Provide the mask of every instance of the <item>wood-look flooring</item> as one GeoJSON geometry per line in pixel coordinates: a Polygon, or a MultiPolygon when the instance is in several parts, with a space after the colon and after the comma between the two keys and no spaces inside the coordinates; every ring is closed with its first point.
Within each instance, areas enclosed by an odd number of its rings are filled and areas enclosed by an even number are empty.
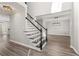
{"type": "MultiPolygon", "coordinates": [[[[74,51],[74,50],[69,47],[70,45],[70,38],[66,36],[61,36],[53,35],[49,35],[48,38],[48,42],[46,46],[43,50],[44,51],[39,52],[35,50],[31,49],[29,56],[78,56],[74,51]]],[[[28,54],[29,48],[21,46],[21,45],[16,44],[12,42],[7,43],[9,44],[7,47],[0,52],[0,55],[5,56],[27,56],[28,54]]]]}

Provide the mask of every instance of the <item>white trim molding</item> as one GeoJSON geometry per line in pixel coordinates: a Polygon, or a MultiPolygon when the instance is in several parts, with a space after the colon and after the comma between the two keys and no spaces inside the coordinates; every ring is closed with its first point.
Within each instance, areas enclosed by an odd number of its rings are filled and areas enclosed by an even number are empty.
{"type": "Polygon", "coordinates": [[[79,53],[77,49],[73,46],[71,44],[70,48],[72,48],[79,56],[79,53]]]}
{"type": "Polygon", "coordinates": [[[20,45],[26,47],[27,47],[31,49],[33,49],[37,51],[41,52],[41,50],[35,47],[22,43],[17,41],[11,40],[10,41],[20,45]]]}

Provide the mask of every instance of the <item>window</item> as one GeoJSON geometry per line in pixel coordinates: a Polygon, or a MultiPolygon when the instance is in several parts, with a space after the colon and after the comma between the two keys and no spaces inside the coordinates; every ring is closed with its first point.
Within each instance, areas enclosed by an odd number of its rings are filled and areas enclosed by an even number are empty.
{"type": "Polygon", "coordinates": [[[62,10],[62,2],[52,2],[51,13],[53,13],[58,12],[62,10]]]}

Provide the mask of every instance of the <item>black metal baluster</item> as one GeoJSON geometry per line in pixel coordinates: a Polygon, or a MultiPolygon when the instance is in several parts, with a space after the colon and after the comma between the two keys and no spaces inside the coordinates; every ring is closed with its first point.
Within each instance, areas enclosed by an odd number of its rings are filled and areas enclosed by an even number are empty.
{"type": "Polygon", "coordinates": [[[47,32],[47,28],[46,31],[46,43],[48,41],[47,32]]]}
{"type": "Polygon", "coordinates": [[[40,32],[41,33],[40,36],[41,36],[40,41],[40,50],[42,50],[42,29],[41,27],[40,32]]]}

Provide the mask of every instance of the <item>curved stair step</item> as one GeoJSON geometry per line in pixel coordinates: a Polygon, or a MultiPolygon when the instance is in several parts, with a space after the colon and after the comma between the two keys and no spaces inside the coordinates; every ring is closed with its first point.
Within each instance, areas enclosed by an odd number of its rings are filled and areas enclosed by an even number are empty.
{"type": "MultiPolygon", "coordinates": [[[[43,48],[43,44],[45,46],[44,44],[47,44],[45,42],[47,41],[45,40],[42,41],[42,46],[43,48]]],[[[40,44],[35,47],[40,48],[40,44]]]]}

